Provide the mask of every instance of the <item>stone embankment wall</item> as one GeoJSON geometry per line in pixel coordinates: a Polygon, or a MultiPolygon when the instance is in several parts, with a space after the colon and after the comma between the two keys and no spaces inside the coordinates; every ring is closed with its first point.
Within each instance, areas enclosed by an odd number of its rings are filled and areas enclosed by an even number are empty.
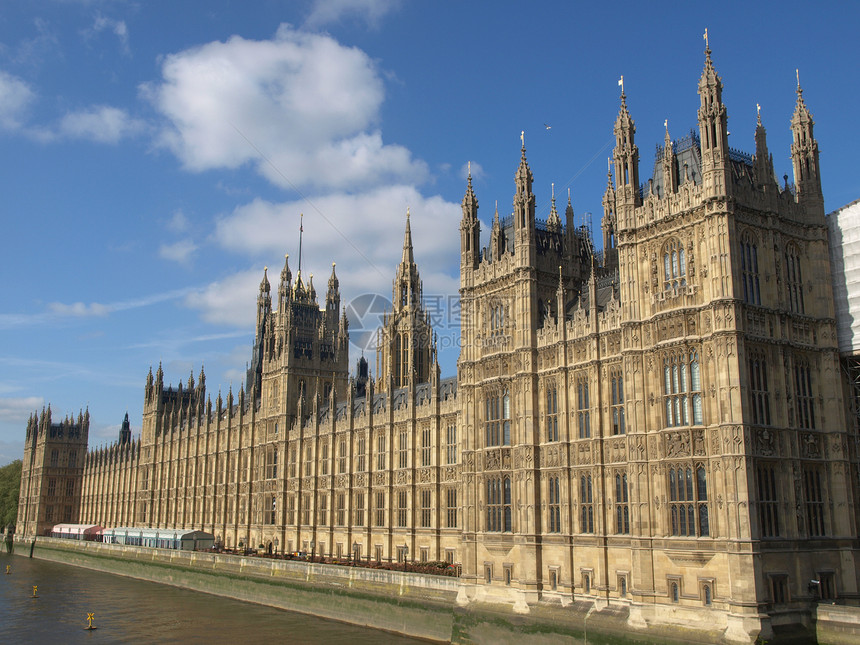
{"type": "MultiPolygon", "coordinates": [[[[456,604],[461,582],[455,578],[374,569],[230,555],[102,544],[40,537],[32,548],[34,557],[119,575],[142,579],[434,641],[468,645],[549,645],[560,642],[602,644],[723,643],[722,634],[694,628],[649,626],[638,630],[628,624],[629,609],[622,605],[610,605],[598,609],[593,602],[578,601],[561,605],[542,603],[531,606],[528,614],[517,614],[505,603],[473,601],[463,607],[456,604]]],[[[860,608],[837,605],[821,605],[815,622],[819,644],[838,645],[860,642],[860,608]]],[[[768,642],[815,643],[815,638],[808,632],[771,638],[768,642]]],[[[31,541],[22,541],[15,544],[15,554],[25,556],[30,554],[31,541]]]]}

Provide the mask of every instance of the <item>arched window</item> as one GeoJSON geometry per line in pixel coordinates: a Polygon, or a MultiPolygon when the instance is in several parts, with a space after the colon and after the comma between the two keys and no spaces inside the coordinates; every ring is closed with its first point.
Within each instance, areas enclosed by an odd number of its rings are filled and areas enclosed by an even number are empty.
{"type": "Polygon", "coordinates": [[[704,605],[708,606],[712,604],[712,594],[710,585],[703,585],[703,599],[704,605]]]}
{"type": "Polygon", "coordinates": [[[708,508],[707,477],[704,465],[698,465],[694,470],[689,466],[674,466],[669,469],[668,474],[670,533],[676,536],[708,536],[710,533],[708,508]]]}
{"type": "Polygon", "coordinates": [[[504,390],[501,395],[495,393],[487,396],[485,403],[485,441],[487,447],[511,444],[511,420],[510,399],[508,391],[504,390]]]}
{"type": "Polygon", "coordinates": [[[740,247],[741,253],[741,274],[743,289],[743,298],[745,303],[756,305],[761,305],[760,297],[757,241],[751,233],[747,232],[743,235],[740,247]]]}
{"type": "Polygon", "coordinates": [[[677,582],[671,582],[671,594],[672,602],[676,603],[679,602],[679,587],[677,582]]]}
{"type": "Polygon", "coordinates": [[[789,310],[794,313],[804,313],[803,286],[801,267],[800,254],[798,249],[793,243],[786,247],[785,253],[786,275],[786,284],[788,292],[789,310]]]}
{"type": "Polygon", "coordinates": [[[677,291],[686,285],[686,262],[685,251],[682,244],[678,240],[672,239],[666,246],[664,250],[664,289],[667,291],[677,291]]]}
{"type": "Polygon", "coordinates": [[[667,427],[703,424],[703,409],[700,370],[697,350],[667,355],[664,360],[664,396],[666,423],[667,427]]]}

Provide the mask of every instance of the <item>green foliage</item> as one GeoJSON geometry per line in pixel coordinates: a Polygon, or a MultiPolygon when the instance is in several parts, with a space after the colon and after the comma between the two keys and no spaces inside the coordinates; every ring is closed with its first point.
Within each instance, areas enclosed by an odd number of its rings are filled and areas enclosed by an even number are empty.
{"type": "Polygon", "coordinates": [[[22,468],[22,460],[18,459],[0,469],[0,533],[5,533],[7,526],[10,525],[14,526],[17,519],[19,496],[22,468]]]}

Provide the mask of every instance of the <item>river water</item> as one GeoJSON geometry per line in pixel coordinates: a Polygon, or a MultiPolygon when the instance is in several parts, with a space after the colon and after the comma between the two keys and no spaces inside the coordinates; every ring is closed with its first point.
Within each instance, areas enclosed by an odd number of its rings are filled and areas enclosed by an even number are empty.
{"type": "Polygon", "coordinates": [[[178,588],[46,561],[2,553],[0,557],[0,643],[76,644],[205,643],[256,644],[370,644],[417,645],[425,641],[178,588]],[[86,631],[87,613],[93,613],[96,630],[86,631]],[[38,587],[38,598],[32,598],[34,584],[38,587]],[[11,575],[5,575],[7,565],[11,565],[11,575]]]}

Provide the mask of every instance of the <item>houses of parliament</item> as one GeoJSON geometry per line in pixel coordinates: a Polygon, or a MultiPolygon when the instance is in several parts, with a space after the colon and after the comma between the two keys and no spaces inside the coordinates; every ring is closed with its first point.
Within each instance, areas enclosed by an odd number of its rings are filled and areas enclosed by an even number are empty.
{"type": "Polygon", "coordinates": [[[244,387],[212,400],[203,373],[167,388],[161,366],[146,376],[141,434],[133,438],[127,416],[116,444],[88,452],[88,415],[55,423],[48,408],[27,424],[18,533],[38,536],[56,522],[198,529],[213,533],[220,544],[388,561],[433,560],[461,565],[459,603],[490,602],[524,613],[545,602],[565,606],[580,599],[627,609],[634,628],[657,623],[717,628],[736,641],[804,620],[819,599],[860,600],[858,437],[852,382],[844,374],[837,343],[828,237],[813,120],[799,84],[791,123],[794,182],[777,180],[760,115],[751,154],[729,148],[723,85],[706,48],[696,129],[658,145],[651,178],[641,183],[636,130],[622,85],[612,158],[603,197],[602,252],[585,226],[575,227],[572,202],[537,221],[533,180],[524,143],[516,169],[512,213],[493,216],[484,247],[471,174],[462,200],[460,281],[461,351],[455,377],[442,378],[407,216],[402,256],[394,281],[391,310],[384,317],[373,376],[364,357],[350,374],[348,326],[334,264],[323,299],[308,278],[285,262],[275,288],[264,273],[259,289],[253,352],[244,387]]]}

